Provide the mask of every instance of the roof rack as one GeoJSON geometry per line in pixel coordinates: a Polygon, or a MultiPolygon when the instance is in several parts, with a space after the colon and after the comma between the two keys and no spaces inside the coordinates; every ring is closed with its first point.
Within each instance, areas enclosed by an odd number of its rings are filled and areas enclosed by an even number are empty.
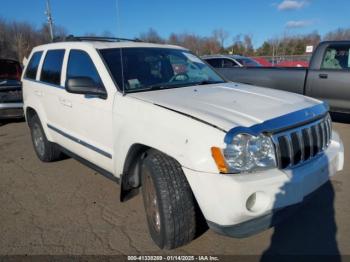
{"type": "Polygon", "coordinates": [[[110,42],[122,42],[127,41],[138,42],[142,42],[141,40],[136,38],[134,39],[121,38],[111,37],[105,37],[87,36],[79,36],[69,35],[67,36],[59,39],[55,39],[56,41],[54,42],[65,41],[91,41],[110,42]]]}

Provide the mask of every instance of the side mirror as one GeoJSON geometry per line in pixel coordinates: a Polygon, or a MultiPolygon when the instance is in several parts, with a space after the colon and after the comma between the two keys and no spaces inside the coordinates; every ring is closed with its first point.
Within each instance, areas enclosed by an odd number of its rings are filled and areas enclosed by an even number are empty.
{"type": "Polygon", "coordinates": [[[67,92],[76,94],[80,94],[97,96],[100,98],[106,99],[107,98],[107,94],[105,90],[97,87],[95,83],[91,78],[87,77],[73,77],[75,78],[71,78],[67,79],[65,88],[67,92]]]}

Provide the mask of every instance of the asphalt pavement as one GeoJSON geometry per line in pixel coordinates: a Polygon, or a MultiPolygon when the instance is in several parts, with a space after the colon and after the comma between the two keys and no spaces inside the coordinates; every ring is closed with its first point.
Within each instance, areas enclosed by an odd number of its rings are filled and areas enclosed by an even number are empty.
{"type": "Polygon", "coordinates": [[[340,134],[345,146],[345,169],[325,185],[295,214],[278,226],[251,237],[242,239],[235,239],[219,235],[209,230],[184,247],[169,251],[160,250],[149,237],[141,194],[123,204],[119,202],[120,187],[116,184],[72,159],[67,159],[53,163],[43,163],[38,160],[33,150],[27,125],[23,122],[7,122],[0,125],[0,255],[41,255],[45,254],[56,255],[97,255],[138,254],[201,255],[205,254],[220,255],[258,255],[275,254],[350,255],[350,163],[347,152],[350,147],[350,123],[335,123],[334,127],[340,134]]]}

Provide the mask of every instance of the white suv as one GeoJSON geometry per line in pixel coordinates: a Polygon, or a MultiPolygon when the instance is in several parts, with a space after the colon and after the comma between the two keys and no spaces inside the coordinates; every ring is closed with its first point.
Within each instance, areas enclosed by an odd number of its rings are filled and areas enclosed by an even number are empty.
{"type": "Polygon", "coordinates": [[[134,196],[141,187],[151,237],[159,247],[170,249],[186,244],[196,236],[200,217],[204,217],[208,225],[217,232],[236,237],[245,237],[274,225],[284,214],[327,181],[330,177],[343,168],[344,155],[342,142],[332,127],[327,105],[317,100],[291,93],[241,84],[227,82],[198,57],[181,47],[137,42],[95,38],[75,38],[70,41],[48,44],[34,48],[22,77],[25,115],[30,128],[34,147],[39,158],[46,162],[58,160],[63,153],[76,158],[102,174],[121,184],[121,201],[134,196]]]}

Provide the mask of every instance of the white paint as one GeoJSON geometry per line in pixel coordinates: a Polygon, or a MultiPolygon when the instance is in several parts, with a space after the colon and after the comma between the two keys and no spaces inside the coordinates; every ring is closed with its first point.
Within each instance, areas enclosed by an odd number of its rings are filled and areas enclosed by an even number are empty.
{"type": "MultiPolygon", "coordinates": [[[[299,95],[271,89],[257,87],[249,85],[231,83],[197,86],[138,93],[124,95],[118,92],[103,62],[95,48],[135,47],[180,48],[172,46],[137,43],[66,42],[45,45],[34,48],[33,52],[41,50],[56,49],[66,49],[61,78],[61,87],[65,84],[67,63],[70,48],[85,50],[93,61],[108,93],[108,99],[86,99],[83,95],[71,94],[62,89],[22,78],[23,85],[24,109],[31,107],[37,111],[45,132],[49,140],[61,145],[80,156],[111,172],[117,177],[122,174],[125,160],[130,147],[135,144],[142,144],[161,151],[177,160],[181,165],[202,210],[207,220],[224,225],[230,225],[251,219],[278,207],[283,207],[301,201],[303,197],[313,191],[338,170],[342,168],[344,156],[341,141],[334,135],[331,145],[323,157],[286,172],[276,169],[253,174],[227,175],[218,174],[218,170],[211,154],[211,146],[225,147],[224,140],[225,132],[236,126],[249,126],[320,103],[319,101],[299,95]],[[246,200],[253,192],[263,192],[271,198],[269,205],[261,212],[249,212],[245,207],[246,200]],[[47,124],[51,124],[62,131],[94,146],[112,155],[110,159],[47,128],[47,124]],[[276,196],[283,191],[282,187],[287,184],[291,185],[291,191],[281,200],[276,202],[276,196]],[[330,167],[322,175],[325,163],[330,167]],[[291,181],[291,177],[298,178],[291,181]],[[287,173],[293,171],[293,175],[287,173]]],[[[40,71],[43,61],[43,55],[39,67],[40,71]]],[[[36,80],[40,79],[40,72],[38,72],[36,80]]]]}

